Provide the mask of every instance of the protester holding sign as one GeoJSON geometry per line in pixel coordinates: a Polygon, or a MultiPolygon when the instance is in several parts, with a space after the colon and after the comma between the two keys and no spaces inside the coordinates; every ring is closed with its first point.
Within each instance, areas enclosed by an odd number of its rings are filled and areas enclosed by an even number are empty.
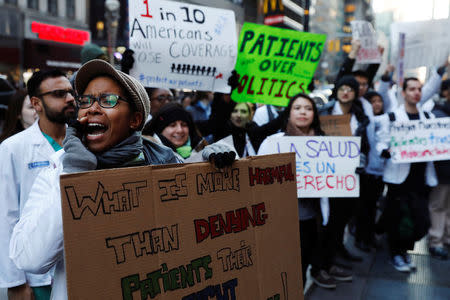
{"type": "MultiPolygon", "coordinates": [[[[380,65],[379,63],[373,63],[368,65],[367,69],[360,69],[353,71],[354,64],[355,64],[357,55],[360,50],[361,46],[361,41],[357,39],[352,39],[351,50],[343,63],[335,80],[337,83],[344,75],[353,75],[359,84],[358,96],[355,103],[359,105],[363,108],[366,115],[372,118],[373,114],[371,105],[364,96],[371,86],[372,87],[373,80],[377,72],[380,65]]],[[[335,85],[332,97],[336,97],[337,90],[335,85]]],[[[381,54],[385,49],[380,46],[378,50],[381,54]]],[[[388,107],[391,104],[387,104],[388,107]]]]}
{"type": "Polygon", "coordinates": [[[10,256],[18,268],[35,273],[43,273],[56,266],[53,286],[52,299],[67,299],[67,293],[63,252],[63,239],[59,174],[93,170],[155,164],[180,163],[173,152],[167,147],[142,139],[140,131],[150,110],[150,103],[144,88],[136,79],[120,71],[115,70],[113,66],[101,60],[94,60],[85,64],[78,72],[75,82],[75,88],[77,92],[78,119],[67,131],[64,143],[64,151],[58,151],[51,158],[51,167],[40,173],[33,186],[27,204],[24,208],[19,222],[14,229],[10,244],[10,256]]]}
{"type": "MultiPolygon", "coordinates": [[[[354,77],[350,75],[346,75],[339,80],[336,85],[337,94],[337,98],[330,101],[320,109],[321,115],[339,115],[351,113],[350,124],[351,131],[354,136],[361,136],[361,158],[360,167],[358,170],[360,174],[361,190],[365,188],[364,183],[368,183],[363,177],[367,162],[366,158],[369,152],[370,147],[369,140],[369,135],[372,129],[368,116],[364,112],[362,107],[355,102],[358,96],[359,84],[354,77]]],[[[346,225],[354,215],[358,199],[351,198],[345,199],[330,199],[330,221],[336,222],[336,226],[333,227],[336,231],[337,243],[336,247],[339,255],[346,260],[355,261],[361,261],[362,257],[351,254],[343,244],[343,240],[344,230],[346,225]]]]}
{"type": "MultiPolygon", "coordinates": [[[[253,111],[249,103],[237,103],[231,100],[229,95],[216,93],[212,105],[212,110],[210,118],[205,122],[196,122],[203,136],[211,134],[216,142],[230,136],[234,147],[239,157],[243,157],[255,155],[264,139],[268,136],[277,132],[282,127],[282,118],[279,116],[265,125],[259,126],[252,121],[253,111]]],[[[232,75],[230,79],[230,84],[233,90],[235,87],[232,82],[234,80],[232,75]]]]}
{"type": "Polygon", "coordinates": [[[387,231],[391,258],[391,262],[398,271],[408,272],[417,268],[406,251],[414,249],[414,242],[420,240],[427,232],[430,224],[427,203],[426,185],[437,186],[436,174],[433,162],[403,163],[394,163],[391,158],[390,151],[390,128],[393,122],[399,122],[411,120],[423,120],[435,117],[431,113],[427,113],[418,107],[422,94],[422,85],[417,78],[405,78],[402,93],[406,103],[391,113],[383,115],[380,122],[381,128],[377,135],[379,140],[377,147],[378,153],[387,159],[384,171],[383,179],[388,185],[387,203],[384,213],[385,226],[387,231]]]}
{"type": "MultiPolygon", "coordinates": [[[[321,228],[320,241],[317,225],[318,221],[321,220],[319,202],[327,199],[320,200],[316,198],[298,198],[299,222],[300,230],[301,252],[303,279],[305,285],[306,271],[310,264],[312,268],[311,274],[315,283],[320,286],[326,288],[336,288],[336,280],[351,280],[351,274],[333,264],[332,241],[326,233],[328,231],[325,218],[322,222],[325,225],[321,228]]],[[[272,154],[271,139],[284,136],[318,136],[325,135],[321,128],[317,108],[313,100],[305,94],[298,94],[291,99],[283,114],[283,123],[282,132],[272,135],[265,139],[258,152],[258,155],[268,154],[272,154]]]]}

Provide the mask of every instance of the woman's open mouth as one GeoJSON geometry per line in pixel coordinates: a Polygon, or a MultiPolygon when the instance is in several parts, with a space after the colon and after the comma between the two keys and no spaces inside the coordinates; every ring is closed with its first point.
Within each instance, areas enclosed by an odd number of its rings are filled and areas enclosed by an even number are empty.
{"type": "Polygon", "coordinates": [[[108,128],[104,125],[99,123],[88,123],[86,129],[86,137],[89,138],[93,138],[98,137],[104,134],[108,128]]]}

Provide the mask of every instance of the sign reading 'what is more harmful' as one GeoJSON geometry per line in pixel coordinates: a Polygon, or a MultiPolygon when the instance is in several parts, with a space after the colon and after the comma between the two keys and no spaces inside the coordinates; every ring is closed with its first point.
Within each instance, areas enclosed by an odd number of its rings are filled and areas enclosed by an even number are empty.
{"type": "Polygon", "coordinates": [[[247,299],[303,299],[300,254],[300,244],[295,183],[295,161],[293,153],[248,158],[234,162],[231,168],[223,172],[218,171],[209,163],[136,167],[61,175],[61,186],[65,259],[68,299],[117,299],[126,300],[149,299],[179,300],[218,299],[226,300],[247,299]],[[257,179],[252,175],[262,170],[261,175],[257,179]]]}
{"type": "Polygon", "coordinates": [[[226,93],[230,91],[227,81],[230,76],[235,64],[237,48],[237,38],[234,11],[170,1],[156,0],[129,0],[129,33],[130,47],[134,52],[135,63],[130,73],[146,87],[172,88],[222,92],[226,93]]]}
{"type": "Polygon", "coordinates": [[[405,122],[393,122],[390,126],[390,146],[392,161],[395,163],[406,163],[445,160],[450,160],[450,117],[443,118],[420,120],[416,120],[405,122]]]}
{"type": "Polygon", "coordinates": [[[307,93],[307,88],[311,81],[321,56],[327,35],[307,33],[244,22],[239,39],[238,56],[236,64],[236,71],[240,75],[239,86],[232,92],[232,100],[239,102],[250,102],[286,106],[290,98],[300,92],[307,93]]]}

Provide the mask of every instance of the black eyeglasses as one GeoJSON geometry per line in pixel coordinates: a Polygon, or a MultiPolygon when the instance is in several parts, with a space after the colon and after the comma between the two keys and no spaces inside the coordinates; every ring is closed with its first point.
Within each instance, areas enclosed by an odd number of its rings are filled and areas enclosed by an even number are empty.
{"type": "Polygon", "coordinates": [[[115,107],[118,103],[119,99],[123,101],[128,102],[127,100],[120,96],[115,94],[102,94],[97,97],[96,97],[92,95],[81,95],[76,98],[76,101],[79,108],[83,108],[83,109],[91,107],[96,100],[102,108],[111,108],[115,107]]]}
{"type": "Polygon", "coordinates": [[[160,95],[158,96],[154,98],[152,98],[160,102],[166,101],[171,102],[174,100],[174,97],[170,95],[160,95]]]}
{"type": "Polygon", "coordinates": [[[76,95],[74,90],[70,90],[58,89],[59,90],[54,90],[42,93],[38,95],[37,96],[37,97],[41,97],[46,95],[50,95],[56,98],[63,98],[65,99],[69,94],[74,97],[76,95]]]}

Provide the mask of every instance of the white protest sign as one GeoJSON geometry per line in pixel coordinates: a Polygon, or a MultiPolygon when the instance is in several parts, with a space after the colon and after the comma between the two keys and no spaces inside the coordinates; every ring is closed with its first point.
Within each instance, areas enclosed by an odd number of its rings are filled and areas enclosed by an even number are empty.
{"type": "Polygon", "coordinates": [[[390,140],[391,158],[394,163],[405,163],[444,160],[450,160],[450,117],[442,118],[422,120],[417,120],[405,122],[393,122],[390,125],[390,140]]]}
{"type": "Polygon", "coordinates": [[[450,19],[440,19],[436,20],[421,21],[407,22],[400,22],[392,23],[390,28],[391,46],[391,61],[397,61],[399,45],[397,45],[402,42],[399,38],[401,32],[406,34],[406,40],[404,41],[404,69],[407,70],[424,66],[434,68],[442,65],[449,56],[450,44],[450,19]]]}
{"type": "Polygon", "coordinates": [[[342,197],[359,197],[359,175],[355,174],[355,169],[359,166],[360,160],[360,137],[330,137],[310,136],[306,137],[292,136],[277,136],[273,137],[269,137],[260,147],[258,154],[296,152],[297,197],[301,198],[342,197]]]}
{"type": "Polygon", "coordinates": [[[373,28],[372,24],[366,21],[351,21],[352,33],[352,38],[360,40],[361,44],[361,47],[357,54],[357,58],[356,59],[357,63],[369,64],[376,63],[381,63],[381,54],[378,49],[377,38],[376,32],[373,28]]]}
{"type": "Polygon", "coordinates": [[[228,93],[231,88],[226,84],[235,65],[237,50],[237,38],[234,11],[177,2],[157,0],[129,0],[129,9],[130,47],[134,52],[135,63],[130,72],[132,76],[136,78],[146,87],[174,88],[213,91],[228,93]]]}

